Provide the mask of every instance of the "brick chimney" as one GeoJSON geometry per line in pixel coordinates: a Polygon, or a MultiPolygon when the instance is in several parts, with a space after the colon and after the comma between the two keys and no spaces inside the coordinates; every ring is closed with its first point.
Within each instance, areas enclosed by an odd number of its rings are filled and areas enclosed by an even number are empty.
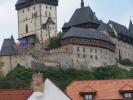
{"type": "Polygon", "coordinates": [[[34,92],[43,92],[43,88],[44,84],[43,74],[39,73],[34,74],[32,75],[32,79],[31,86],[34,92]]]}

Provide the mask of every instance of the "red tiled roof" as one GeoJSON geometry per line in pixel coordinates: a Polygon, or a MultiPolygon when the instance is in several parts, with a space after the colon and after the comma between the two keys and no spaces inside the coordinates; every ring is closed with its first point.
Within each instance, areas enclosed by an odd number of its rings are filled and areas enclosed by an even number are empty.
{"type": "Polygon", "coordinates": [[[120,93],[121,90],[130,90],[130,91],[132,90],[133,92],[133,80],[96,80],[98,81],[94,80],[87,80],[85,81],[75,81],[70,84],[66,89],[66,91],[67,95],[71,97],[72,99],[73,100],[83,100],[83,97],[79,94],[82,92],[96,92],[96,96],[95,100],[122,100],[123,98],[121,94],[120,93]]]}
{"type": "Polygon", "coordinates": [[[27,99],[32,93],[32,89],[0,89],[0,100],[27,100],[27,99]]]}

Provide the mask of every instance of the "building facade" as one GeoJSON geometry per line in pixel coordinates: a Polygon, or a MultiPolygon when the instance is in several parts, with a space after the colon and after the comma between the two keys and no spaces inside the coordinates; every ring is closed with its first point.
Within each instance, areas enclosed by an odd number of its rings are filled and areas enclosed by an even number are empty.
{"type": "Polygon", "coordinates": [[[57,58],[61,65],[62,66],[73,67],[79,69],[88,68],[86,69],[91,69],[96,68],[101,66],[112,65],[119,63],[119,61],[126,59],[128,59],[133,62],[133,26],[132,21],[130,21],[129,28],[126,28],[125,26],[110,20],[107,24],[97,18],[95,14],[89,6],[85,7],[84,4],[83,0],[81,0],[81,8],[76,9],[76,10],[68,22],[63,25],[62,30],[64,32],[64,36],[62,37],[61,42],[62,45],[59,51],[60,51],[59,56],[61,56],[57,58]],[[66,52],[63,55],[62,51],[62,47],[64,52],[66,47],[66,51],[71,49],[71,54],[66,52]]]}
{"type": "Polygon", "coordinates": [[[15,6],[16,6],[16,8],[18,16],[18,33],[19,39],[22,43],[23,45],[30,44],[28,45],[33,44],[37,41],[37,42],[44,43],[51,37],[52,37],[56,36],[57,32],[57,12],[58,0],[18,0],[15,6]]]}

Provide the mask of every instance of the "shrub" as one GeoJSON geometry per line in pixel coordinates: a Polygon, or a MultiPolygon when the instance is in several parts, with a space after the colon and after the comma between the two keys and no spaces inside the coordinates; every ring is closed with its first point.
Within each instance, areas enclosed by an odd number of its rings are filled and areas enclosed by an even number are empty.
{"type": "Polygon", "coordinates": [[[125,65],[133,66],[133,62],[129,59],[122,59],[124,60],[120,60],[120,64],[125,65]]]}

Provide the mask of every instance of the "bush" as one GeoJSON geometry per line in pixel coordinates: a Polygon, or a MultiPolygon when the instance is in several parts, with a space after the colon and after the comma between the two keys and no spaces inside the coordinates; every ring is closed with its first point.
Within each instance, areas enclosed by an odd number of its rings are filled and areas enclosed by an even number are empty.
{"type": "Polygon", "coordinates": [[[133,62],[129,59],[124,59],[120,61],[120,64],[125,65],[133,66],[133,62]]]}
{"type": "Polygon", "coordinates": [[[48,49],[52,49],[59,48],[61,45],[60,38],[61,40],[61,37],[65,34],[60,32],[56,37],[54,37],[50,38],[48,47],[50,48],[48,49]]]}

